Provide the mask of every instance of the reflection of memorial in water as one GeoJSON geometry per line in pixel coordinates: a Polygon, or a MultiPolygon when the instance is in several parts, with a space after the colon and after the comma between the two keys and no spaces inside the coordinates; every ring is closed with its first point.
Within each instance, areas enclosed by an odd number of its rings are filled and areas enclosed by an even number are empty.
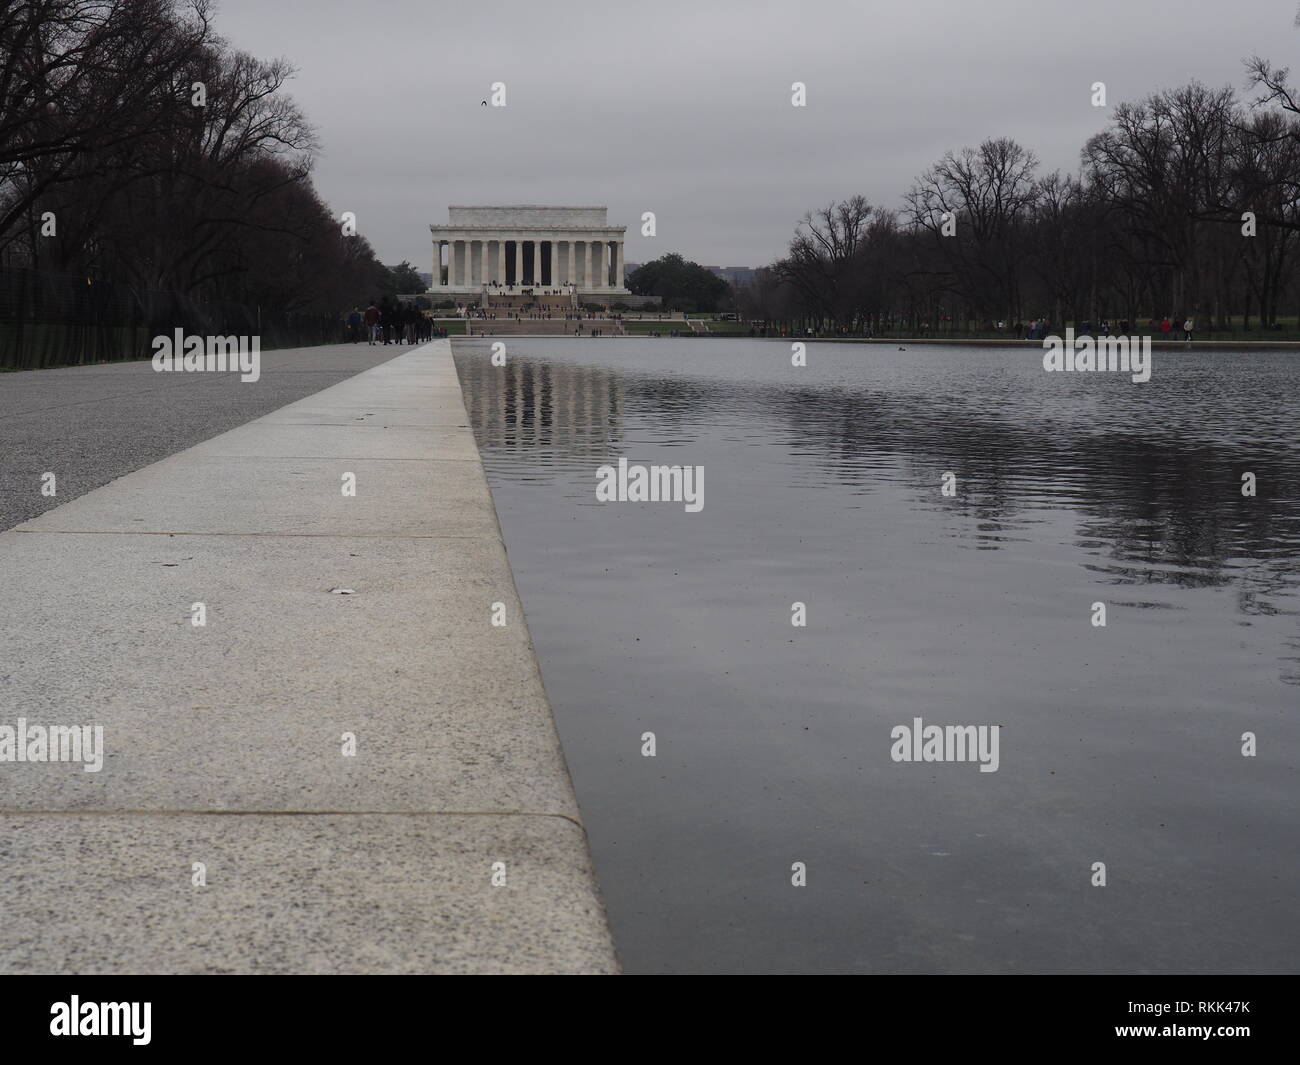
{"type": "Polygon", "coordinates": [[[504,367],[491,365],[486,344],[482,353],[457,360],[465,403],[480,449],[536,454],[540,448],[557,460],[604,460],[612,453],[621,453],[624,445],[622,383],[617,373],[603,368],[571,366],[562,362],[508,358],[504,367]]]}

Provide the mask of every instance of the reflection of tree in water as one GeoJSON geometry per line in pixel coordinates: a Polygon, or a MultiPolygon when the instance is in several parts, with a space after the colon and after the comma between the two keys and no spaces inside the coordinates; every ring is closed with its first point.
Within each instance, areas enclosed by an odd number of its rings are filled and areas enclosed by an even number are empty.
{"type": "MultiPolygon", "coordinates": [[[[1295,503],[1298,470],[1294,454],[1249,461],[1260,487],[1256,498],[1241,496],[1242,456],[1216,447],[1187,447],[1135,433],[1064,438],[1048,428],[1030,429],[974,419],[964,413],[913,404],[903,411],[894,397],[774,390],[765,406],[822,445],[808,447],[809,454],[828,457],[835,472],[850,483],[863,475],[863,466],[848,459],[865,451],[905,453],[916,472],[917,505],[934,505],[941,470],[954,470],[960,493],[941,502],[971,516],[983,540],[1005,541],[1003,533],[1033,520],[1028,500],[1044,494],[1079,515],[1077,546],[1104,560],[1084,567],[1118,585],[1168,585],[1190,588],[1236,585],[1238,610],[1245,615],[1300,615],[1294,605],[1300,582],[1300,541],[1295,503]]],[[[1300,684],[1300,670],[1284,667],[1279,675],[1285,683],[1300,684]]],[[[1168,609],[1168,604],[1130,600],[1132,606],[1168,609]]],[[[984,542],[982,549],[998,549],[998,542],[984,542]]]]}
{"type": "MultiPolygon", "coordinates": [[[[653,417],[657,430],[688,440],[719,419],[752,420],[786,432],[791,452],[826,481],[865,495],[881,484],[881,468],[904,469],[919,507],[941,507],[969,516],[976,549],[996,550],[1035,523],[1035,511],[1068,509],[1078,517],[1076,546],[1097,559],[1083,564],[1099,581],[1120,586],[1167,585],[1192,589],[1235,585],[1237,610],[1247,616],[1293,615],[1300,578],[1300,515],[1294,501],[1300,493],[1300,462],[1294,452],[1261,454],[1253,441],[1239,453],[1225,446],[1187,443],[1137,432],[1078,435],[1046,423],[1026,427],[973,415],[969,408],[934,397],[839,388],[806,388],[587,366],[554,360],[518,359],[503,368],[490,366],[486,351],[456,358],[480,448],[506,450],[530,467],[530,476],[552,475],[556,453],[586,459],[622,452],[624,413],[630,409],[653,417]],[[940,497],[940,475],[951,469],[958,479],[957,497],[940,497]],[[1248,468],[1258,476],[1258,496],[1241,496],[1241,473],[1248,468]]],[[[1283,680],[1300,684],[1300,670],[1286,669],[1283,680]]],[[[1133,601],[1132,606],[1169,607],[1163,603],[1133,601]]]]}
{"type": "Polygon", "coordinates": [[[1286,640],[1286,646],[1295,653],[1282,657],[1283,668],[1279,675],[1281,680],[1285,683],[1300,686],[1300,639],[1293,638],[1286,640]]]}

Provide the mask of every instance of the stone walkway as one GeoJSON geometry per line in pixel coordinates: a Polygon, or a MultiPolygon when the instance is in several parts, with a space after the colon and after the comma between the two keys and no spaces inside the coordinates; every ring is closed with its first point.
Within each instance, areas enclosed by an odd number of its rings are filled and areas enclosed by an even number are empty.
{"type": "Polygon", "coordinates": [[[436,341],[105,485],[0,535],[5,654],[0,665],[0,759],[5,727],[66,726],[103,726],[103,769],[65,761],[0,761],[0,971],[32,973],[216,973],[617,972],[617,966],[576,805],[446,340],[436,341]]]}

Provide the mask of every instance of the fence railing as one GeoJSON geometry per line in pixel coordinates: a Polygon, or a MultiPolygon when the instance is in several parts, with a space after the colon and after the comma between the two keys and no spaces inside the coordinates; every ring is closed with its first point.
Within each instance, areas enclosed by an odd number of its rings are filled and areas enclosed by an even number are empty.
{"type": "Polygon", "coordinates": [[[137,289],[132,286],[13,268],[0,269],[0,370],[31,369],[146,358],[153,354],[153,337],[173,334],[178,328],[192,335],[259,336],[261,349],[337,343],[344,339],[343,321],[329,316],[295,314],[225,302],[202,302],[178,293],[137,289]]]}

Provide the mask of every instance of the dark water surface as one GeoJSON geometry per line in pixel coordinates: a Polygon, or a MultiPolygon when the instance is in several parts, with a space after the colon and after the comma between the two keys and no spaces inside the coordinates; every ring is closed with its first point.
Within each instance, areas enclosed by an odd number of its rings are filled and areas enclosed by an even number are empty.
{"type": "Polygon", "coordinates": [[[1300,356],[1284,353],[1157,352],[1149,384],[1118,374],[1046,374],[1033,350],[809,344],[807,368],[793,368],[780,341],[508,339],[508,366],[491,366],[489,342],[456,342],[458,368],[583,812],[620,955],[628,972],[1294,972],[1300,965],[1300,771],[1300,356]],[[704,509],[688,514],[680,503],[597,503],[596,468],[623,455],[632,463],[704,465],[704,509]],[[1000,766],[891,760],[891,729],[919,717],[927,724],[1000,725],[1000,766]],[[791,626],[793,602],[806,603],[808,626],[791,626]],[[807,887],[792,886],[792,863],[806,862],[807,887]],[[1259,479],[1255,498],[1241,495],[1244,471],[1259,479]],[[957,475],[957,496],[940,494],[945,471],[957,475]],[[1257,735],[1258,755],[1242,757],[1244,732],[1257,735]],[[657,735],[657,756],[641,756],[645,731],[657,735]],[[1108,608],[1105,628],[1090,623],[1096,601],[1108,608]],[[1093,886],[1093,863],[1105,862],[1106,886],[1093,886]]]}

